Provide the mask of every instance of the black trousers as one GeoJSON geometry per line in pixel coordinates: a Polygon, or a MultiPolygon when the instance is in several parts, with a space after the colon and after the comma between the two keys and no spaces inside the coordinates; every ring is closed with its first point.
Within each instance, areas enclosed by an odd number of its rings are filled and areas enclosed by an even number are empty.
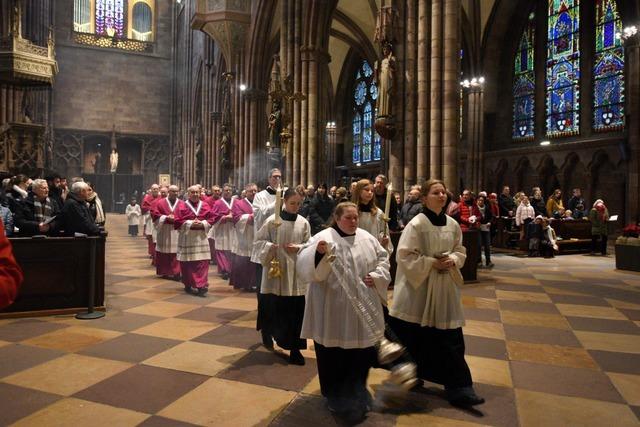
{"type": "Polygon", "coordinates": [[[462,328],[450,329],[443,330],[430,327],[422,327],[418,324],[404,321],[390,316],[389,322],[392,329],[405,346],[418,367],[418,377],[428,381],[443,385],[448,389],[472,386],[473,382],[469,368],[464,357],[465,347],[462,328]]]}
{"type": "Polygon", "coordinates": [[[607,244],[608,236],[606,235],[596,235],[592,235],[592,237],[591,252],[601,252],[602,255],[606,255],[607,249],[607,244]]]}
{"type": "Polygon", "coordinates": [[[345,349],[338,347],[326,347],[314,341],[315,352],[321,390],[322,395],[331,401],[338,401],[341,406],[353,409],[360,409],[365,407],[369,399],[366,384],[369,370],[376,360],[376,351],[374,347],[359,349],[345,349]]]}
{"type": "Polygon", "coordinates": [[[279,346],[286,350],[299,349],[307,349],[306,340],[300,338],[305,306],[305,296],[279,296],[272,294],[262,294],[260,297],[260,308],[258,314],[258,329],[263,330],[273,336],[279,346]]]}
{"type": "MultiPolygon", "coordinates": [[[[484,231],[480,230],[478,234],[479,243],[479,247],[481,250],[484,246],[485,261],[487,265],[491,262],[491,246],[490,248],[491,238],[490,231],[484,231]]],[[[478,262],[481,263],[482,261],[480,252],[478,262]]]]}
{"type": "Polygon", "coordinates": [[[133,236],[137,236],[138,232],[138,225],[129,225],[128,227],[128,231],[129,235],[133,236]]]}

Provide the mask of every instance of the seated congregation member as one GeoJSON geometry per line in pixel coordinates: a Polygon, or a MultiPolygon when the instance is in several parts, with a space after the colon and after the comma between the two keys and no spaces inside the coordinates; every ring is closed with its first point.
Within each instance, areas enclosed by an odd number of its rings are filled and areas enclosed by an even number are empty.
{"type": "Polygon", "coordinates": [[[95,191],[91,183],[88,183],[89,187],[89,193],[88,191],[87,201],[91,215],[97,225],[103,227],[106,221],[106,216],[102,204],[101,200],[98,195],[95,191]]]}
{"type": "Polygon", "coordinates": [[[549,218],[557,218],[557,219],[561,218],[564,213],[565,209],[563,205],[562,198],[562,192],[560,189],[556,189],[553,194],[549,198],[546,204],[546,208],[547,214],[549,218]]]}
{"type": "Polygon", "coordinates": [[[254,216],[252,203],[257,192],[257,186],[253,183],[245,185],[245,198],[238,200],[233,204],[232,211],[234,228],[236,235],[233,257],[230,276],[230,282],[235,289],[251,290],[256,288],[256,273],[257,269],[255,264],[251,262],[251,256],[254,240],[254,230],[253,226],[254,216]]]}
{"type": "Polygon", "coordinates": [[[101,229],[95,222],[90,212],[86,202],[89,192],[89,184],[79,181],[72,184],[71,190],[66,199],[62,211],[62,225],[65,236],[74,236],[75,233],[79,233],[94,236],[100,234],[101,229]]]}
{"type": "Polygon", "coordinates": [[[376,199],[374,196],[373,184],[368,179],[362,179],[357,182],[352,194],[352,202],[358,207],[359,217],[359,228],[363,229],[379,240],[381,244],[390,255],[393,251],[393,245],[389,236],[389,228],[383,211],[377,207],[376,199]]]}
{"type": "Polygon", "coordinates": [[[585,208],[584,204],[582,204],[578,203],[575,208],[572,212],[572,217],[577,220],[582,219],[587,219],[588,214],[585,208]]]}
{"type": "Polygon", "coordinates": [[[60,218],[56,218],[60,213],[57,203],[47,196],[49,191],[47,181],[43,179],[37,179],[32,182],[30,194],[18,204],[14,217],[15,226],[19,229],[18,236],[23,237],[38,235],[47,235],[52,236],[56,235],[59,231],[60,218]]]}
{"type": "Polygon", "coordinates": [[[352,422],[361,420],[371,407],[371,397],[366,387],[369,369],[377,363],[376,345],[379,337],[373,336],[350,301],[344,286],[354,291],[356,296],[365,307],[376,307],[375,311],[368,310],[376,329],[384,330],[384,320],[381,300],[386,298],[387,289],[390,279],[388,254],[380,244],[377,238],[359,228],[359,216],[356,204],[345,202],[338,205],[334,213],[334,224],[314,236],[299,254],[296,266],[299,280],[304,283],[309,283],[308,287],[301,338],[313,338],[321,392],[328,401],[329,409],[352,422]],[[332,262],[343,266],[343,271],[351,272],[347,276],[335,273],[332,262]]]}
{"type": "Polygon", "coordinates": [[[541,190],[539,187],[533,187],[533,194],[530,200],[530,204],[534,207],[535,216],[539,215],[543,217],[547,215],[546,208],[546,204],[545,204],[541,190]]]}
{"type": "Polygon", "coordinates": [[[215,253],[218,272],[224,280],[228,279],[231,272],[233,254],[232,251],[235,239],[235,230],[233,220],[232,208],[235,202],[235,197],[233,197],[233,189],[231,184],[224,184],[222,190],[222,197],[217,200],[213,205],[211,211],[213,227],[209,233],[209,237],[213,237],[215,244],[215,253]]]}
{"type": "Polygon", "coordinates": [[[311,238],[311,228],[307,220],[297,213],[303,200],[295,190],[290,188],[284,194],[284,209],[279,212],[280,220],[276,218],[277,213],[269,217],[255,236],[254,248],[258,252],[262,267],[261,292],[264,304],[263,309],[258,312],[259,319],[258,324],[272,336],[280,347],[290,351],[289,364],[304,365],[305,361],[300,351],[306,348],[306,340],[300,338],[305,303],[306,283],[298,280],[296,276],[296,262],[298,250],[311,238]],[[279,276],[273,277],[272,263],[275,259],[278,263],[280,272],[279,276]]]}
{"type": "Polygon", "coordinates": [[[157,231],[156,244],[156,274],[165,278],[179,279],[181,270],[177,256],[179,232],[175,229],[174,225],[176,212],[183,203],[178,197],[179,188],[172,184],[168,189],[168,194],[166,198],[159,198],[153,205],[151,213],[157,231]]]}
{"type": "Polygon", "coordinates": [[[136,199],[132,198],[129,205],[128,204],[125,210],[125,216],[127,217],[128,225],[128,234],[133,237],[138,236],[139,223],[141,215],[141,209],[139,204],[138,206],[136,199]]]}
{"type": "Polygon", "coordinates": [[[331,219],[334,207],[334,202],[327,193],[327,185],[323,183],[318,185],[316,190],[314,199],[312,201],[310,206],[308,219],[311,226],[311,233],[314,235],[326,228],[331,219]]]}
{"type": "Polygon", "coordinates": [[[208,293],[208,273],[210,256],[210,249],[207,234],[212,224],[209,205],[200,199],[200,187],[195,185],[188,188],[188,199],[177,207],[174,216],[174,228],[179,231],[177,258],[180,263],[182,281],[185,291],[203,297],[208,293]]]}
{"type": "MultiPolygon", "coordinates": [[[[582,205],[582,206],[584,210],[585,201],[583,197],[582,196],[581,189],[579,188],[574,188],[572,191],[572,196],[569,200],[567,204],[567,209],[572,211],[576,210],[578,205],[582,205]]],[[[575,216],[574,219],[576,219],[575,216]]]]}
{"type": "Polygon", "coordinates": [[[422,211],[422,203],[420,199],[420,186],[416,185],[412,185],[410,190],[406,201],[402,207],[400,215],[401,224],[405,226],[417,215],[422,211]]]}
{"type": "Polygon", "coordinates": [[[607,255],[607,246],[608,230],[607,223],[609,220],[609,215],[608,210],[602,199],[597,199],[594,203],[592,208],[589,213],[589,219],[591,222],[591,232],[592,236],[591,255],[596,254],[599,250],[602,255],[607,255]]]}
{"type": "Polygon", "coordinates": [[[30,178],[23,174],[19,174],[12,178],[10,182],[10,187],[6,194],[8,201],[8,206],[11,211],[15,214],[18,208],[18,204],[24,199],[28,196],[28,189],[32,182],[30,178]]]}
{"type": "Polygon", "coordinates": [[[478,210],[479,236],[479,242],[480,254],[479,265],[482,261],[481,258],[482,249],[484,249],[486,267],[490,268],[495,265],[491,262],[491,227],[493,216],[490,207],[487,205],[485,196],[479,195],[476,200],[476,206],[478,210]]]}
{"type": "Polygon", "coordinates": [[[0,220],[0,309],[4,308],[12,304],[17,296],[19,288],[23,280],[23,274],[13,255],[11,244],[5,235],[4,226],[0,220]]]}
{"type": "Polygon", "coordinates": [[[465,359],[465,346],[462,328],[465,324],[459,288],[464,282],[460,270],[466,261],[466,250],[462,243],[462,230],[455,220],[445,214],[446,190],[444,183],[439,180],[431,179],[422,185],[422,198],[426,209],[406,226],[399,241],[397,252],[397,262],[398,266],[389,321],[391,327],[417,364],[419,378],[444,385],[447,398],[452,405],[467,407],[484,403],[484,399],[477,396],[473,388],[471,373],[465,359]]]}

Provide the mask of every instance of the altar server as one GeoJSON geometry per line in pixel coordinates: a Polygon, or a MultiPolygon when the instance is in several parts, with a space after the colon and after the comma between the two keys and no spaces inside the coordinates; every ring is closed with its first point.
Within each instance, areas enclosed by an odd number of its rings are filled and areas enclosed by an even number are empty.
{"type": "Polygon", "coordinates": [[[300,365],[304,365],[305,361],[299,349],[306,349],[306,340],[299,338],[304,314],[306,284],[296,279],[296,262],[298,250],[310,239],[310,224],[303,216],[297,214],[303,200],[294,189],[288,189],[283,196],[279,188],[276,197],[276,213],[267,219],[255,237],[254,247],[259,256],[262,267],[261,293],[264,303],[258,313],[258,324],[260,329],[266,330],[267,334],[272,336],[280,347],[290,351],[289,363],[300,365]],[[278,209],[284,200],[284,210],[278,209]]]}
{"type": "Polygon", "coordinates": [[[234,288],[238,289],[249,290],[255,289],[256,285],[256,264],[252,263],[250,258],[253,247],[254,237],[254,230],[253,226],[254,216],[252,204],[257,191],[257,186],[253,182],[245,186],[245,198],[238,200],[234,203],[232,208],[233,220],[235,227],[236,238],[233,252],[234,254],[231,268],[230,281],[234,288]]]}
{"type": "Polygon", "coordinates": [[[225,281],[227,280],[231,271],[232,251],[235,239],[235,230],[233,221],[232,208],[235,200],[232,195],[233,191],[231,184],[226,184],[223,186],[222,197],[215,201],[211,210],[213,225],[208,237],[212,236],[215,242],[215,255],[219,273],[225,281]]]}
{"type": "MultiPolygon", "coordinates": [[[[393,245],[390,240],[388,222],[384,212],[376,203],[376,199],[374,196],[374,187],[372,182],[366,179],[358,180],[352,194],[351,201],[358,207],[359,217],[359,228],[368,232],[374,237],[378,239],[382,246],[386,249],[390,255],[393,251],[393,245]]],[[[390,191],[388,191],[389,197],[389,201],[392,196],[390,191]]],[[[388,208],[390,203],[387,203],[388,208]]]]}

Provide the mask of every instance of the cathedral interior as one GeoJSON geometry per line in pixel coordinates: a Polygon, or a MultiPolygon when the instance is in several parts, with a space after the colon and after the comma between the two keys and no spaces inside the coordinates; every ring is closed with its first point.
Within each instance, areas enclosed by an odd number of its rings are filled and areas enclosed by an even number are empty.
{"type": "MultiPolygon", "coordinates": [[[[557,188],[567,195],[578,186],[586,200],[604,199],[611,214],[618,215],[617,230],[640,219],[640,0],[2,0],[0,11],[0,175],[84,177],[94,185],[108,211],[121,213],[132,195],[140,196],[154,183],[210,186],[229,182],[239,190],[252,181],[264,188],[270,169],[279,167],[286,186],[327,184],[348,187],[351,182],[384,174],[403,198],[413,185],[440,178],[455,195],[466,189],[500,194],[503,186],[528,193],[538,185],[546,199],[557,188]],[[120,161],[109,164],[114,149],[120,161]]],[[[63,425],[85,422],[127,425],[334,425],[321,408],[314,362],[290,377],[285,364],[262,374],[270,359],[254,345],[255,297],[233,293],[212,273],[211,298],[200,302],[172,291],[172,282],[155,279],[141,244],[115,234],[107,249],[106,277],[113,314],[96,327],[78,326],[71,318],[0,320],[0,351],[12,364],[0,363],[0,407],[5,408],[12,394],[18,403],[0,412],[0,424],[43,425],[58,420],[63,425]],[[137,384],[148,381],[167,392],[147,396],[137,384]]],[[[544,260],[500,259],[490,276],[482,272],[479,285],[463,291],[469,364],[488,403],[481,415],[451,410],[431,395],[414,397],[413,406],[428,405],[427,413],[381,412],[369,417],[370,425],[639,425],[640,414],[640,275],[614,269],[612,260],[575,258],[551,265],[544,260]]],[[[108,223],[109,230],[127,227],[121,217],[108,223]]]]}

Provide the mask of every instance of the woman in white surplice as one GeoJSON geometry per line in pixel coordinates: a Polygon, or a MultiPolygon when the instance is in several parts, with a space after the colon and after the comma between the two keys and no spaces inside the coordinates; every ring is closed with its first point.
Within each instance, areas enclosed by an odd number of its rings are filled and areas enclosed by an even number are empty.
{"type": "Polygon", "coordinates": [[[262,317],[258,323],[262,328],[266,329],[280,347],[290,351],[289,364],[304,365],[305,361],[300,351],[307,348],[306,340],[300,338],[300,334],[304,312],[307,283],[298,281],[296,277],[296,260],[298,252],[310,238],[310,225],[304,217],[296,213],[301,206],[302,199],[294,189],[290,188],[284,192],[284,210],[280,211],[279,225],[277,225],[275,213],[268,218],[255,236],[254,249],[258,254],[262,267],[262,273],[260,293],[263,297],[263,309],[258,315],[262,317]],[[281,273],[280,277],[269,277],[270,263],[276,256],[279,263],[281,273]]]}
{"type": "Polygon", "coordinates": [[[462,231],[457,222],[445,214],[444,208],[447,200],[446,189],[442,181],[431,179],[423,184],[421,190],[423,213],[417,215],[405,226],[397,248],[397,268],[389,324],[418,365],[418,378],[444,385],[448,399],[452,405],[467,407],[483,403],[484,399],[475,394],[470,371],[464,357],[465,349],[462,328],[465,324],[458,286],[464,284],[460,270],[466,261],[466,251],[462,243],[462,231]]]}
{"type": "Polygon", "coordinates": [[[358,209],[351,201],[338,204],[334,213],[334,225],[316,234],[298,256],[297,267],[299,281],[309,283],[301,337],[313,339],[316,354],[321,393],[328,399],[329,409],[351,419],[360,419],[370,409],[371,397],[367,391],[366,384],[369,369],[376,361],[375,345],[381,336],[372,336],[372,329],[384,332],[384,322],[381,299],[386,297],[387,287],[390,281],[388,254],[377,239],[364,230],[358,229],[358,209]],[[368,327],[350,301],[343,287],[347,286],[352,296],[367,309],[373,328],[368,327]],[[337,276],[330,261],[331,256],[336,256],[334,263],[340,263],[349,274],[337,276]]]}

